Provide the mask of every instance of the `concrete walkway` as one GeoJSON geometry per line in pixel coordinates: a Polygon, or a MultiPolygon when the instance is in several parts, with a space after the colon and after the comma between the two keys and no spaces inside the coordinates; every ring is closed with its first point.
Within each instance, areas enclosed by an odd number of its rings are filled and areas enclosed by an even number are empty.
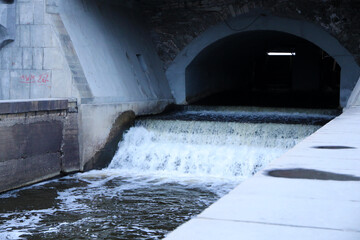
{"type": "Polygon", "coordinates": [[[296,146],[280,158],[276,160],[265,169],[243,183],[204,211],[199,215],[181,226],[167,236],[168,240],[207,239],[231,239],[260,240],[264,239],[305,240],[309,239],[324,240],[360,240],[360,108],[354,107],[347,110],[342,114],[296,146]]]}

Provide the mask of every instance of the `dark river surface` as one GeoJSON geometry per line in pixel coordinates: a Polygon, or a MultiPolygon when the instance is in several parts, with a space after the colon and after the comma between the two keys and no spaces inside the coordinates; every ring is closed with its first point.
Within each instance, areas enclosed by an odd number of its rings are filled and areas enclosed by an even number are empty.
{"type": "Polygon", "coordinates": [[[124,136],[124,140],[119,143],[119,148],[109,167],[105,169],[76,174],[44,182],[28,187],[0,194],[0,239],[160,239],[180,225],[201,212],[207,207],[274,159],[278,157],[335,116],[333,111],[303,110],[287,110],[255,108],[195,108],[149,118],[141,118],[124,136]]]}

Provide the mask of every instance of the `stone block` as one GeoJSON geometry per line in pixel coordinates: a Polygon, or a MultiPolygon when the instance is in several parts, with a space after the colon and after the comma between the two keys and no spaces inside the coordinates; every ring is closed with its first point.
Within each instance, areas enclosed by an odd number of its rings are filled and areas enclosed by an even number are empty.
{"type": "Polygon", "coordinates": [[[58,48],[45,48],[44,51],[44,60],[43,69],[63,69],[65,63],[64,58],[62,54],[58,48]]]}
{"type": "Polygon", "coordinates": [[[13,45],[11,46],[18,47],[20,46],[20,38],[21,34],[20,29],[20,25],[16,25],[16,33],[14,41],[11,43],[13,45]]]}
{"type": "Polygon", "coordinates": [[[59,5],[58,0],[47,0],[46,5],[46,12],[51,14],[55,14],[59,13],[58,6],[59,5]]]}
{"type": "Polygon", "coordinates": [[[0,127],[0,161],[4,161],[14,159],[25,158],[38,155],[45,154],[50,152],[55,153],[59,152],[61,147],[62,137],[63,123],[60,121],[50,120],[48,121],[44,121],[32,123],[17,124],[10,126],[0,127]]]}
{"type": "Polygon", "coordinates": [[[22,69],[22,48],[5,48],[0,51],[1,59],[1,68],[5,70],[12,69],[22,69]]]}
{"type": "Polygon", "coordinates": [[[20,26],[22,25],[16,25],[15,28],[15,33],[14,40],[11,42],[5,45],[4,48],[10,48],[19,47],[20,45],[21,36],[20,31],[20,26]]]}
{"type": "Polygon", "coordinates": [[[31,46],[34,47],[43,47],[45,46],[44,41],[44,34],[45,36],[44,29],[44,25],[32,25],[31,28],[31,46]]]}
{"type": "Polygon", "coordinates": [[[56,100],[50,99],[46,100],[38,100],[34,102],[36,103],[35,105],[33,100],[32,103],[32,107],[38,111],[48,111],[61,110],[65,110],[69,108],[69,103],[68,99],[58,99],[56,100]]]}
{"type": "Polygon", "coordinates": [[[77,98],[81,99],[81,96],[79,91],[76,85],[72,82],[72,87],[71,96],[77,98]]]}
{"type": "Polygon", "coordinates": [[[33,63],[33,49],[31,48],[23,48],[23,69],[32,69],[33,63]]]}
{"type": "Polygon", "coordinates": [[[30,87],[31,75],[30,71],[16,70],[14,71],[10,71],[10,99],[28,99],[30,96],[30,87]]]}
{"type": "Polygon", "coordinates": [[[0,192],[2,192],[13,189],[21,187],[28,185],[60,175],[60,164],[59,153],[49,153],[43,155],[31,157],[23,159],[15,159],[8,161],[4,162],[0,162],[0,192]]]}
{"type": "Polygon", "coordinates": [[[31,77],[33,77],[33,80],[31,81],[30,90],[30,98],[34,99],[37,98],[50,98],[51,94],[51,71],[47,71],[40,70],[36,71],[31,71],[31,77]]]}
{"type": "Polygon", "coordinates": [[[79,135],[78,126],[78,115],[75,113],[70,113],[67,117],[66,121],[64,125],[63,138],[63,142],[62,149],[63,155],[61,159],[61,164],[63,173],[64,172],[69,172],[78,171],[80,170],[79,151],[79,144],[78,133],[79,135]]]}
{"type": "Polygon", "coordinates": [[[42,111],[52,111],[65,110],[69,108],[68,103],[69,105],[69,101],[66,99],[56,99],[58,100],[49,99],[33,100],[27,99],[29,100],[25,100],[19,101],[21,100],[12,101],[14,100],[4,101],[0,101],[0,115],[3,114],[13,114],[26,113],[42,111]]]}
{"type": "Polygon", "coordinates": [[[43,48],[33,48],[33,69],[37,70],[41,70],[43,65],[43,48]]]}
{"type": "Polygon", "coordinates": [[[56,44],[54,40],[54,37],[53,32],[50,25],[32,25],[31,28],[31,46],[34,47],[52,47],[56,46],[56,44]]]}
{"type": "Polygon", "coordinates": [[[16,25],[19,25],[20,24],[20,20],[19,7],[21,5],[17,4],[16,5],[16,12],[15,21],[16,25]]]}
{"type": "Polygon", "coordinates": [[[66,69],[62,70],[53,70],[52,73],[51,92],[51,96],[52,98],[65,97],[69,97],[73,95],[71,95],[72,89],[72,77],[70,71],[66,69]]]}
{"type": "Polygon", "coordinates": [[[45,9],[44,4],[44,0],[36,0],[34,3],[34,24],[44,24],[44,15],[45,9]]]}
{"type": "Polygon", "coordinates": [[[4,48],[0,51],[1,63],[1,69],[7,70],[11,68],[11,56],[12,48],[4,48]]]}
{"type": "Polygon", "coordinates": [[[20,33],[20,46],[23,47],[30,47],[31,45],[31,39],[30,26],[28,25],[22,25],[18,26],[20,33]]]}
{"type": "Polygon", "coordinates": [[[11,69],[22,69],[23,48],[11,48],[11,69]]]}
{"type": "Polygon", "coordinates": [[[10,89],[10,71],[8,70],[0,70],[0,99],[9,99],[10,89]]]}
{"type": "Polygon", "coordinates": [[[49,25],[53,24],[52,17],[52,15],[48,13],[46,12],[48,11],[45,11],[44,16],[44,24],[49,24],[49,25]]]}
{"type": "Polygon", "coordinates": [[[18,10],[19,18],[19,23],[22,24],[33,24],[34,22],[34,7],[32,2],[19,2],[18,5],[19,6],[18,10]]]}

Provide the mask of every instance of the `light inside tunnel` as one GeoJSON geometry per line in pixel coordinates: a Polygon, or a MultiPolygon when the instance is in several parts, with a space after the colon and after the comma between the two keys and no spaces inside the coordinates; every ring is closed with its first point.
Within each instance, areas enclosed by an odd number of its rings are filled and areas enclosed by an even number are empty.
{"type": "Polygon", "coordinates": [[[281,32],[260,30],[262,31],[251,31],[238,33],[222,39],[208,46],[201,51],[186,68],[185,77],[186,101],[190,104],[213,105],[234,105],[276,107],[334,108],[338,108],[340,104],[340,65],[323,50],[311,42],[291,34],[281,32]]]}
{"type": "Polygon", "coordinates": [[[297,54],[294,52],[267,52],[267,55],[272,56],[294,56],[297,54]]]}

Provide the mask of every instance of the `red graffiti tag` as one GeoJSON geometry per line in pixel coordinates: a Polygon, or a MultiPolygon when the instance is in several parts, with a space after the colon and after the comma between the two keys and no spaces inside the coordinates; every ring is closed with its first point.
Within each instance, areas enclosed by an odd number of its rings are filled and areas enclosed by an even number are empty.
{"type": "MultiPolygon", "coordinates": [[[[42,73],[44,74],[35,75],[31,74],[27,75],[21,75],[20,80],[21,78],[20,83],[29,84],[33,83],[34,84],[46,86],[48,85],[46,84],[50,82],[49,75],[49,73],[42,73]]],[[[49,88],[52,86],[48,86],[49,88]]]]}
{"type": "Polygon", "coordinates": [[[45,74],[41,74],[37,77],[39,77],[37,81],[37,83],[42,84],[42,85],[47,83],[50,82],[49,77],[49,76],[46,72],[45,74]]]}
{"type": "Polygon", "coordinates": [[[19,82],[24,83],[35,83],[35,76],[31,74],[32,75],[22,75],[20,78],[23,80],[19,82]]]}

